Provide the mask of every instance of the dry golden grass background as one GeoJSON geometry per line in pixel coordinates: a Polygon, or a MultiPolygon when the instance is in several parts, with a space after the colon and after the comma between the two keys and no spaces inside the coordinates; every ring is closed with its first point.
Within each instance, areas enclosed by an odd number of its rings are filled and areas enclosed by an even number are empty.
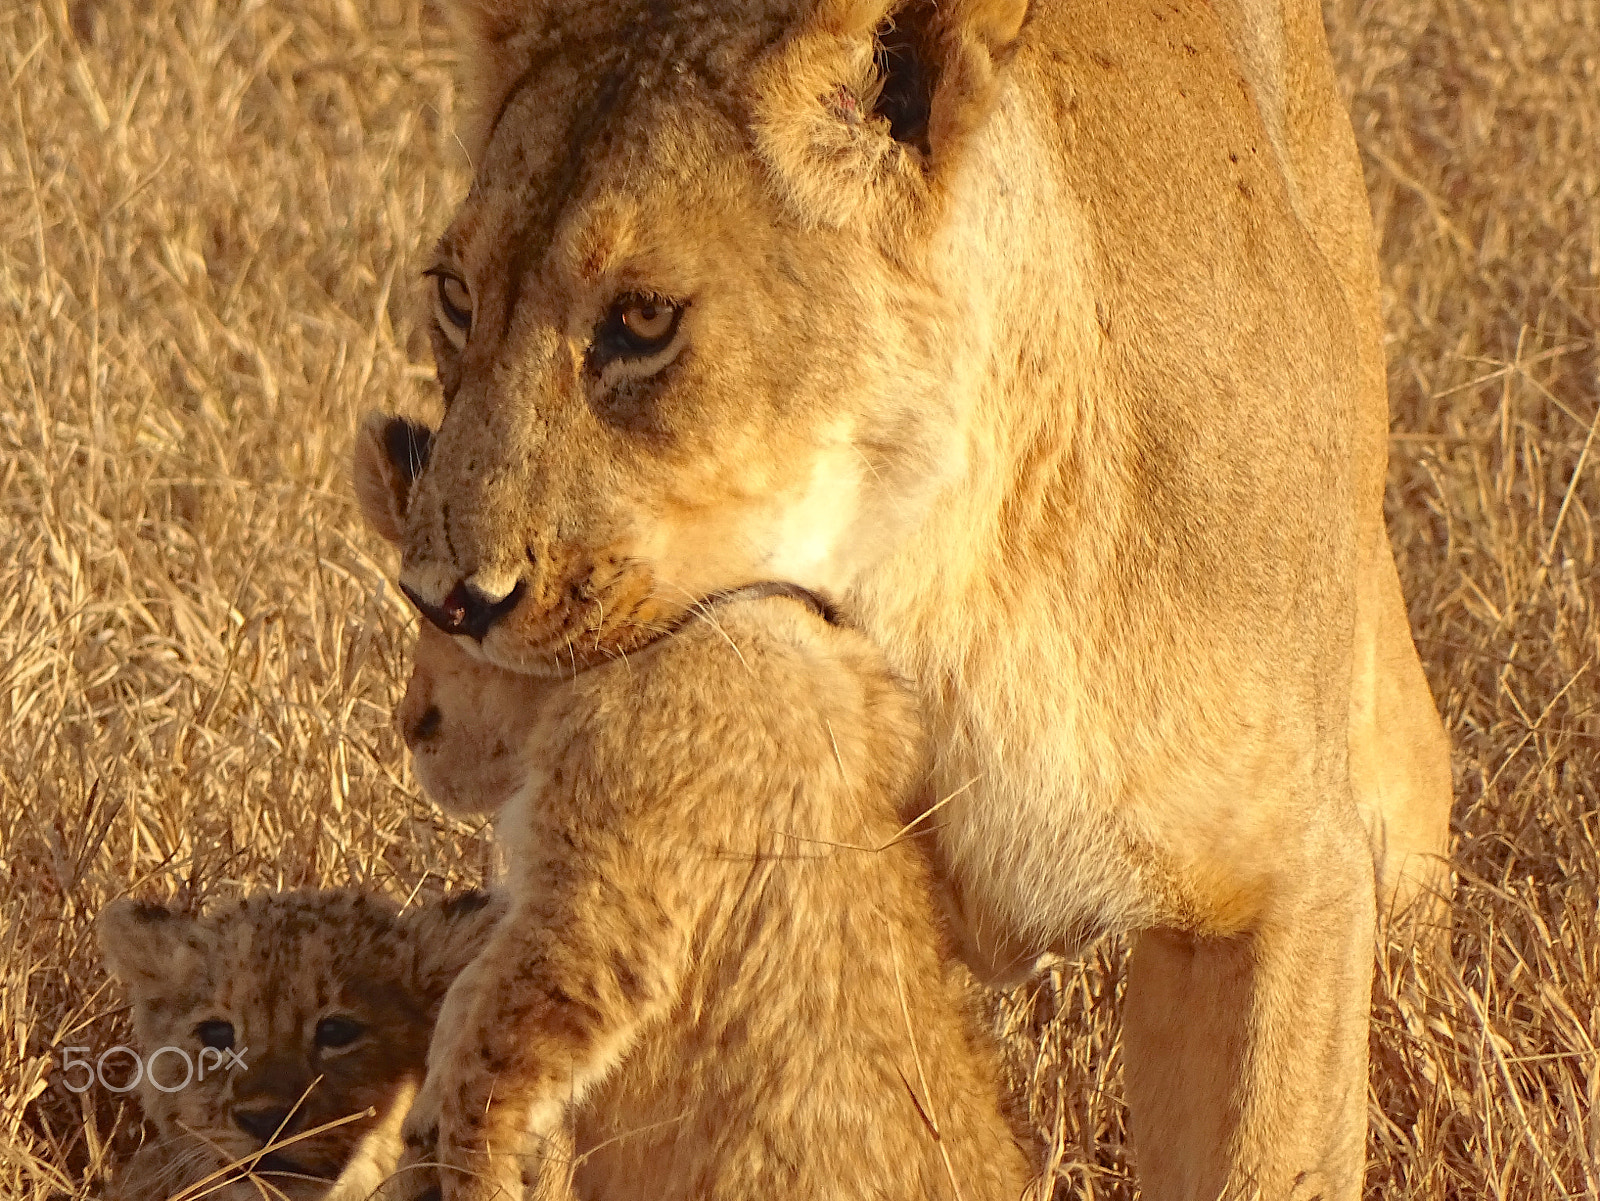
{"type": "MultiPolygon", "coordinates": [[[[343,477],[355,415],[366,407],[429,404],[431,370],[412,307],[421,257],[464,185],[464,157],[452,137],[454,59],[436,14],[418,0],[8,0],[0,15],[0,683],[0,1197],[87,1196],[137,1137],[136,1110],[100,1089],[77,1098],[60,1087],[58,1047],[115,1045],[126,1031],[93,952],[91,919],[107,900],[132,890],[192,902],[246,888],[356,882],[399,896],[476,876],[486,859],[480,833],[440,818],[418,795],[391,725],[411,616],[383,580],[391,564],[360,524],[343,477]]],[[[1600,641],[1593,596],[1600,492],[1596,326],[1600,319],[1600,0],[1327,0],[1332,41],[1361,140],[1381,242],[1394,414],[1389,515],[1420,647],[1455,745],[1457,902],[1449,959],[1433,965],[1393,948],[1375,987],[1369,1192],[1372,1198],[1600,1198],[1600,862],[1600,641]]],[[[998,1007],[1065,1195],[1131,1197],[1116,1018],[1117,946],[998,1007]]]]}

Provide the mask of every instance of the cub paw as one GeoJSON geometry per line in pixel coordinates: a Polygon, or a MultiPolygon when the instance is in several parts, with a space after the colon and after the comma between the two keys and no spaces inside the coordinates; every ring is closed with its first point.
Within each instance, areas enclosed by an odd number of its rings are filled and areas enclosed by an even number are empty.
{"type": "Polygon", "coordinates": [[[418,1113],[422,1101],[420,1097],[402,1127],[403,1151],[394,1172],[374,1195],[374,1201],[442,1201],[442,1190],[439,1172],[438,1143],[438,1124],[436,1113],[418,1113]]]}

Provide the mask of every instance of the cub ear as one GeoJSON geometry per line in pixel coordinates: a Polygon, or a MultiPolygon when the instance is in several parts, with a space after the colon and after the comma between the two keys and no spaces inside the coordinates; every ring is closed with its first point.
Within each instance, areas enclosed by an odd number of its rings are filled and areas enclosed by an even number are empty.
{"type": "Polygon", "coordinates": [[[981,127],[993,106],[1002,70],[1019,40],[1029,0],[821,0],[806,23],[777,49],[756,73],[756,142],[784,195],[802,218],[837,227],[855,219],[876,190],[886,189],[897,224],[929,207],[955,171],[974,132],[981,127]]]}
{"type": "Polygon", "coordinates": [[[418,987],[433,1009],[440,1004],[453,980],[485,947],[493,930],[508,910],[507,899],[501,894],[476,889],[455,893],[408,911],[401,917],[409,923],[412,939],[417,951],[416,976],[418,987]]]}
{"type": "Polygon", "coordinates": [[[353,482],[359,505],[367,521],[380,536],[395,545],[401,542],[410,490],[427,461],[433,433],[424,425],[373,411],[365,417],[358,433],[353,454],[353,482]]]}
{"type": "Polygon", "coordinates": [[[177,991],[202,971],[208,950],[204,932],[195,918],[174,913],[159,904],[123,898],[106,907],[97,919],[97,936],[106,968],[123,982],[134,999],[177,991]]]}

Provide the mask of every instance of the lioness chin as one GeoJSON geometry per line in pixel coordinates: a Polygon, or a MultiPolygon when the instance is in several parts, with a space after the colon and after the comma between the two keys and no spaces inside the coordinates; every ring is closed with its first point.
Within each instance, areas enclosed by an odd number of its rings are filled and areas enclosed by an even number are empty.
{"type": "Polygon", "coordinates": [[[1146,1198],[1357,1197],[1363,1169],[1367,1017],[1376,914],[1444,894],[1450,782],[1446,744],[1412,645],[1381,513],[1388,415],[1370,217],[1314,0],[738,0],[672,7],[640,0],[452,0],[478,105],[465,136],[476,174],[430,270],[436,356],[447,407],[402,524],[403,582],[428,618],[500,666],[542,676],[576,672],[647,645],[704,597],[760,581],[790,582],[836,602],[919,692],[934,742],[927,801],[955,794],[937,821],[939,871],[973,965],[993,979],[1016,978],[1041,954],[1109,930],[1137,931],[1126,1010],[1127,1082],[1141,1187],[1146,1198]]]}

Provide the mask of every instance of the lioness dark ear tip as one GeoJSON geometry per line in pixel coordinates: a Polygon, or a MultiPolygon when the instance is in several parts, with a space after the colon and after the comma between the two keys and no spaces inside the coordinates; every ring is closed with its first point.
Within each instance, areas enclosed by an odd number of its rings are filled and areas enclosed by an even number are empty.
{"type": "Polygon", "coordinates": [[[404,418],[373,411],[362,419],[353,455],[352,472],[354,489],[364,517],[381,537],[395,545],[401,541],[411,486],[426,465],[433,435],[430,427],[404,418]]]}
{"type": "Polygon", "coordinates": [[[357,472],[382,467],[392,467],[408,481],[414,481],[425,465],[431,445],[433,431],[422,423],[380,411],[370,411],[362,418],[355,451],[357,472]],[[375,454],[379,462],[372,462],[367,458],[375,454]]]}
{"type": "Polygon", "coordinates": [[[358,505],[366,522],[386,541],[397,543],[401,532],[396,506],[394,471],[388,461],[384,432],[390,418],[385,414],[373,413],[363,419],[356,438],[351,460],[351,478],[358,505]]]}
{"type": "Polygon", "coordinates": [[[387,459],[386,432],[388,424],[394,419],[391,415],[378,411],[370,411],[363,416],[359,424],[352,452],[351,464],[353,473],[359,487],[364,476],[379,474],[385,472],[387,459]]]}
{"type": "Polygon", "coordinates": [[[359,426],[361,435],[378,437],[381,443],[382,431],[391,421],[397,419],[392,415],[381,410],[373,409],[364,413],[360,419],[359,426]]]}
{"type": "Polygon", "coordinates": [[[414,482],[426,465],[431,446],[433,431],[424,425],[401,417],[394,417],[387,422],[383,432],[383,444],[389,461],[409,482],[414,482]]]}

